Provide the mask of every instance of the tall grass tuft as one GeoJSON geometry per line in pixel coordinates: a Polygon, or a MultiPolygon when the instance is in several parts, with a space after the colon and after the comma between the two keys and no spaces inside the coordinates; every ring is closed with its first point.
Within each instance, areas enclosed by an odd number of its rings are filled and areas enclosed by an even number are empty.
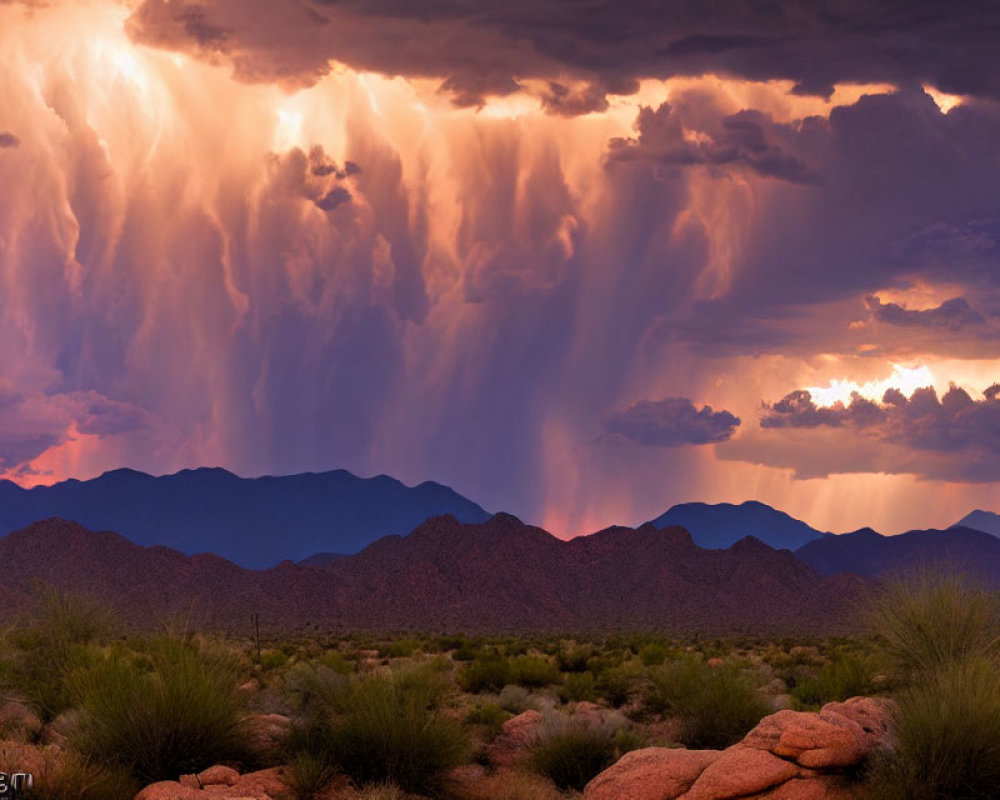
{"type": "Polygon", "coordinates": [[[649,685],[644,704],[647,711],[675,716],[681,721],[680,741],[688,747],[697,748],[722,749],[739,741],[769,710],[752,681],[731,665],[712,668],[696,658],[673,661],[649,671],[649,685]]]}
{"type": "Polygon", "coordinates": [[[144,783],[176,778],[180,774],[194,772],[221,761],[240,761],[246,753],[238,723],[242,704],[236,692],[237,674],[235,667],[219,657],[205,658],[193,644],[165,638],[150,642],[148,661],[110,656],[72,676],[71,683],[80,703],[81,719],[69,738],[79,753],[102,763],[121,765],[144,783]]]}
{"type": "Polygon", "coordinates": [[[1000,627],[996,598],[987,592],[970,587],[960,575],[953,572],[927,569],[894,579],[875,600],[869,614],[869,623],[882,640],[884,649],[898,675],[904,682],[952,663],[985,657],[994,657],[1000,654],[1000,627]]]}
{"type": "Polygon", "coordinates": [[[995,663],[981,658],[942,666],[900,694],[894,722],[895,747],[882,755],[872,767],[871,790],[874,800],[969,800],[1000,797],[1000,676],[995,663]]]}
{"type": "Polygon", "coordinates": [[[610,766],[627,751],[641,746],[642,742],[635,736],[610,726],[579,724],[565,719],[558,724],[553,725],[539,737],[532,749],[532,765],[537,772],[549,778],[560,789],[581,791],[595,776],[610,766]]]}
{"type": "Polygon", "coordinates": [[[290,746],[315,752],[321,750],[331,753],[340,767],[358,786],[388,780],[409,792],[434,793],[448,770],[464,762],[469,752],[468,736],[461,722],[441,713],[441,705],[447,698],[447,684],[440,669],[432,666],[397,673],[354,679],[346,690],[337,696],[324,718],[313,718],[308,723],[308,730],[302,730],[290,738],[290,746]]]}
{"type": "Polygon", "coordinates": [[[294,800],[311,800],[328,786],[338,775],[339,771],[330,754],[325,752],[312,752],[308,750],[299,750],[290,757],[287,764],[283,767],[282,774],[294,800]]]}

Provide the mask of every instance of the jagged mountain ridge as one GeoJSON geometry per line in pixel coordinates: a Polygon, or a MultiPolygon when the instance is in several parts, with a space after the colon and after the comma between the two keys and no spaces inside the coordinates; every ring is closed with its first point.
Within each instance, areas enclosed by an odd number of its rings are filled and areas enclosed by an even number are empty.
{"type": "Polygon", "coordinates": [[[827,537],[810,543],[797,550],[795,555],[821,575],[829,576],[841,573],[850,573],[869,578],[874,578],[928,568],[938,568],[963,573],[987,588],[1000,589],[1000,539],[986,532],[962,527],[955,527],[945,530],[916,530],[892,536],[884,536],[867,527],[851,533],[827,537]]]}
{"type": "Polygon", "coordinates": [[[9,481],[0,481],[0,535],[49,517],[69,518],[92,530],[113,530],[142,546],[165,545],[189,554],[211,552],[246,567],[267,568],[285,559],[300,560],[319,552],[354,553],[384,535],[407,532],[429,517],[449,513],[466,522],[482,522],[490,517],[484,509],[445,486],[429,481],[410,488],[386,475],[363,479],[345,470],[274,477],[242,478],[221,468],[201,468],[158,477],[127,469],[116,470],[87,481],[72,480],[26,490],[9,481]]]}
{"type": "Polygon", "coordinates": [[[69,590],[97,595],[133,626],[147,627],[171,616],[187,616],[200,628],[246,632],[250,613],[259,612],[265,629],[285,631],[305,626],[328,630],[423,631],[433,632],[586,631],[645,629],[709,634],[841,631],[850,625],[850,605],[868,584],[852,575],[823,580],[788,552],[779,552],[752,538],[723,551],[698,548],[684,529],[613,528],[566,542],[508,515],[498,515],[483,523],[468,525],[448,515],[429,519],[407,536],[387,536],[359,552],[317,568],[285,562],[265,571],[247,570],[215,555],[188,556],[166,547],[143,548],[113,533],[97,533],[58,518],[37,523],[0,539],[0,557],[19,565],[0,590],[3,613],[8,619],[31,609],[36,579],[69,590]]]}

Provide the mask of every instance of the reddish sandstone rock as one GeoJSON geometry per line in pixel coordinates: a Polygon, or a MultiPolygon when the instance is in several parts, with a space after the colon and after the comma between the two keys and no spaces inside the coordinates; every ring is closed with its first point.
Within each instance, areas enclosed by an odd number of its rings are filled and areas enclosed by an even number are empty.
{"type": "Polygon", "coordinates": [[[215,765],[204,770],[196,775],[201,787],[206,787],[216,785],[224,785],[231,786],[236,784],[239,780],[240,776],[238,771],[230,767],[219,765],[215,765]]]}
{"type": "Polygon", "coordinates": [[[502,731],[488,748],[487,754],[491,763],[499,767],[509,767],[526,758],[531,744],[535,741],[543,718],[540,712],[533,710],[528,710],[506,721],[502,727],[502,731]]]}
{"type": "Polygon", "coordinates": [[[226,796],[236,797],[271,798],[276,798],[287,793],[288,789],[287,785],[283,779],[281,768],[271,768],[250,773],[240,776],[235,784],[226,791],[226,796]]]}
{"type": "Polygon", "coordinates": [[[766,750],[783,758],[792,759],[802,766],[814,769],[837,769],[858,764],[866,757],[874,742],[857,723],[845,717],[831,714],[826,720],[816,713],[785,710],[764,718],[736,747],[766,750]]]}
{"type": "Polygon", "coordinates": [[[197,775],[195,774],[187,774],[179,776],[178,781],[181,785],[188,788],[199,789],[201,788],[201,784],[197,775]]]}
{"type": "Polygon", "coordinates": [[[767,792],[753,796],[753,800],[852,800],[854,794],[842,786],[839,780],[825,776],[805,779],[798,778],[790,780],[767,792]]]}
{"type": "Polygon", "coordinates": [[[717,751],[650,747],[627,753],[614,765],[598,775],[584,788],[584,800],[672,800],[688,790],[707,767],[722,754],[717,751]]]}
{"type": "Polygon", "coordinates": [[[186,787],[175,781],[163,781],[149,785],[137,794],[134,800],[201,800],[206,796],[203,791],[186,787]]]}
{"type": "Polygon", "coordinates": [[[889,734],[894,706],[892,701],[884,698],[854,697],[846,701],[825,704],[819,713],[820,718],[834,723],[841,719],[846,719],[856,724],[862,731],[862,745],[869,751],[885,741],[889,734]]]}
{"type": "Polygon", "coordinates": [[[703,771],[689,791],[681,796],[685,800],[726,800],[762,792],[794,778],[798,771],[795,765],[762,750],[734,747],[726,750],[703,771]]]}

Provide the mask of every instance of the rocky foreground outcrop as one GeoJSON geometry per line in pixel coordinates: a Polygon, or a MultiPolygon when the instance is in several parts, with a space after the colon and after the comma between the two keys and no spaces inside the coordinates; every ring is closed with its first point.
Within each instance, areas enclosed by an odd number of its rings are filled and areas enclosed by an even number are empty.
{"type": "Polygon", "coordinates": [[[859,697],[840,703],[829,703],[818,712],[780,711],[763,719],[742,741],[724,750],[690,750],[653,747],[630,752],[586,785],[584,800],[729,800],[733,798],[764,800],[846,800],[854,796],[845,773],[861,764],[877,748],[888,745],[891,706],[888,700],[859,697]]]}

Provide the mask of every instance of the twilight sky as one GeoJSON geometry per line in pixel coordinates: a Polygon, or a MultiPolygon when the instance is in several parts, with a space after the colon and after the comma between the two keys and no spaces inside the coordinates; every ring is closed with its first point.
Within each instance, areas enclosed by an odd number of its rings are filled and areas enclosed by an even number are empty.
{"type": "Polygon", "coordinates": [[[843,531],[869,524],[885,532],[949,524],[976,506],[1000,511],[1000,9],[993,2],[732,0],[715,3],[589,0],[0,0],[0,474],[28,486],[124,466],[159,473],[216,464],[246,475],[333,469],[447,483],[491,510],[507,510],[564,536],[652,518],[675,502],[764,500],[820,528],[843,531]]]}

